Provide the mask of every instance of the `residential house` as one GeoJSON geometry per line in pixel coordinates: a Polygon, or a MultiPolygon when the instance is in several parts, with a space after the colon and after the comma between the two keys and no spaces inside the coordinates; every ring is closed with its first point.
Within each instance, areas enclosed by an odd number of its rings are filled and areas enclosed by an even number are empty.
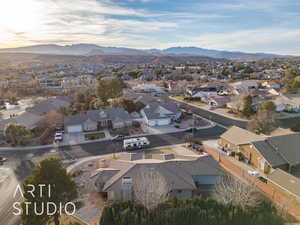
{"type": "Polygon", "coordinates": [[[148,81],[156,80],[157,79],[157,75],[155,74],[150,70],[144,70],[144,71],[141,77],[140,78],[141,80],[148,81]]]}
{"type": "Polygon", "coordinates": [[[128,112],[121,108],[112,108],[114,109],[92,110],[88,111],[87,113],[82,115],[78,115],[66,116],[64,120],[65,130],[69,133],[81,132],[96,131],[102,128],[111,128],[115,129],[122,128],[127,126],[131,126],[133,119],[128,112]]]}
{"type": "Polygon", "coordinates": [[[242,89],[257,89],[259,87],[257,82],[252,80],[244,80],[246,81],[242,81],[236,82],[230,85],[234,88],[233,89],[238,91],[242,89]]]}
{"type": "Polygon", "coordinates": [[[263,82],[262,85],[264,87],[270,89],[280,89],[281,87],[281,86],[280,82],[276,81],[265,81],[267,82],[263,82]]]}
{"type": "Polygon", "coordinates": [[[214,96],[209,96],[203,101],[205,102],[209,105],[216,108],[225,107],[226,107],[227,103],[229,103],[231,101],[231,97],[229,96],[221,96],[218,95],[214,96]]]}
{"type": "Polygon", "coordinates": [[[50,112],[55,112],[62,108],[66,108],[70,107],[71,104],[69,100],[66,98],[65,98],[52,97],[45,100],[43,100],[37,103],[33,106],[26,109],[26,111],[33,114],[42,116],[50,112]]]}
{"type": "Polygon", "coordinates": [[[179,119],[182,114],[181,110],[180,109],[177,104],[173,103],[154,103],[147,105],[143,110],[142,108],[141,113],[145,119],[145,123],[149,126],[158,126],[169,125],[174,121],[178,119],[179,119]]]}
{"type": "Polygon", "coordinates": [[[236,153],[239,158],[244,160],[255,167],[260,171],[268,174],[269,173],[278,168],[287,171],[291,173],[296,172],[300,170],[300,153],[299,149],[300,143],[300,134],[298,133],[288,134],[270,137],[255,134],[249,131],[234,126],[220,136],[219,145],[224,148],[236,153]]]}
{"type": "Polygon", "coordinates": [[[62,86],[61,79],[57,78],[43,78],[39,80],[39,83],[41,87],[46,88],[62,88],[62,86]]]}
{"type": "Polygon", "coordinates": [[[2,134],[7,124],[8,125],[10,123],[18,123],[24,125],[27,129],[31,130],[37,127],[37,124],[44,119],[44,117],[39,115],[34,114],[29,112],[25,112],[19,115],[5,120],[1,120],[0,123],[0,131],[2,134]]]}
{"type": "Polygon", "coordinates": [[[80,84],[83,84],[87,86],[96,86],[98,81],[96,76],[94,75],[88,74],[84,74],[86,75],[81,75],[78,77],[80,81],[80,84]]]}
{"type": "Polygon", "coordinates": [[[81,87],[81,79],[77,77],[64,77],[62,80],[62,84],[63,88],[67,89],[72,88],[76,88],[81,87]]]}
{"type": "Polygon", "coordinates": [[[289,94],[285,95],[280,95],[273,101],[276,106],[276,111],[280,112],[285,111],[289,112],[293,112],[297,113],[300,112],[300,94],[289,94]]]}
{"type": "Polygon", "coordinates": [[[220,82],[213,82],[200,86],[202,87],[188,87],[186,90],[188,96],[195,98],[204,98],[208,96],[216,96],[221,91],[227,89],[228,85],[224,83],[220,82]]]}
{"type": "Polygon", "coordinates": [[[157,85],[145,84],[142,84],[135,86],[132,88],[134,91],[147,92],[154,92],[163,93],[165,92],[165,88],[156,86],[157,85]]]}
{"type": "Polygon", "coordinates": [[[223,171],[215,160],[206,154],[191,156],[174,156],[173,154],[163,155],[152,155],[152,159],[144,159],[143,153],[123,153],[119,160],[108,160],[104,162],[105,168],[98,169],[91,177],[98,191],[108,198],[106,200],[136,200],[137,185],[147,185],[141,182],[152,182],[146,180],[152,178],[144,174],[148,172],[157,174],[164,180],[165,188],[168,197],[185,198],[189,198],[195,195],[204,193],[206,194],[213,190],[215,185],[219,183],[220,178],[223,174],[223,171]]]}
{"type": "Polygon", "coordinates": [[[9,83],[8,80],[0,80],[0,88],[7,88],[9,83]]]}

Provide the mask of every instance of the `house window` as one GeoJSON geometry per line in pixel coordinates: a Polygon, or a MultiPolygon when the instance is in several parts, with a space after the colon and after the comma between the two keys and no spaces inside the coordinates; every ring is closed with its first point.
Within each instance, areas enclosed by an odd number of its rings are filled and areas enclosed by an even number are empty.
{"type": "Polygon", "coordinates": [[[177,190],[178,193],[182,193],[182,190],[177,190]]]}
{"type": "Polygon", "coordinates": [[[259,168],[262,170],[264,170],[265,166],[265,160],[261,158],[259,160],[259,168]]]}

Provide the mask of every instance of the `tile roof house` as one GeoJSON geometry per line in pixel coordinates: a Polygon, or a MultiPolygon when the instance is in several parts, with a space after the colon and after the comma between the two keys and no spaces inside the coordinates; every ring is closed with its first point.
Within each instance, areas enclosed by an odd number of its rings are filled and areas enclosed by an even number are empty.
{"type": "Polygon", "coordinates": [[[153,104],[148,104],[145,108],[140,111],[143,116],[147,125],[150,126],[156,126],[169,125],[175,120],[176,120],[180,117],[182,113],[180,109],[177,104],[173,103],[151,103],[153,104]]]}
{"type": "Polygon", "coordinates": [[[300,169],[300,152],[299,148],[300,144],[300,134],[298,133],[287,134],[269,137],[255,134],[249,131],[236,127],[232,127],[221,136],[219,141],[219,145],[224,148],[240,154],[247,161],[255,167],[261,171],[265,173],[270,173],[274,169],[278,168],[282,169],[291,173],[300,169]]]}
{"type": "Polygon", "coordinates": [[[171,154],[167,155],[153,155],[152,159],[144,159],[143,153],[124,153],[120,159],[106,162],[107,168],[99,168],[91,178],[95,180],[95,185],[99,192],[108,194],[107,195],[108,200],[136,200],[135,192],[137,187],[145,179],[149,178],[145,174],[149,171],[153,171],[161,177],[166,183],[169,197],[188,198],[198,193],[211,191],[214,185],[218,183],[221,175],[223,175],[223,172],[216,161],[207,154],[191,156],[175,156],[171,154]],[[144,176],[142,180],[140,174],[144,176]]]}
{"type": "Polygon", "coordinates": [[[64,123],[66,131],[70,133],[88,131],[95,131],[102,127],[110,127],[115,129],[118,128],[122,128],[131,125],[133,119],[128,112],[121,108],[112,108],[114,109],[94,110],[89,110],[86,114],[80,115],[66,116],[64,119],[64,123]]]}

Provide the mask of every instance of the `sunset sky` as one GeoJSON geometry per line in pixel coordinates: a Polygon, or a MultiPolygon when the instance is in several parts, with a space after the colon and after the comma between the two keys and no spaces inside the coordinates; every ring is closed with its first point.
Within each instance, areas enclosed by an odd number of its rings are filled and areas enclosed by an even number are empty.
{"type": "Polygon", "coordinates": [[[237,50],[251,52],[264,52],[300,55],[300,0],[294,0],[154,0],[2,0],[0,10],[0,48],[4,48],[40,44],[62,44],[91,43],[106,46],[114,46],[140,48],[165,48],[173,46],[194,46],[206,48],[225,50],[237,50]]]}

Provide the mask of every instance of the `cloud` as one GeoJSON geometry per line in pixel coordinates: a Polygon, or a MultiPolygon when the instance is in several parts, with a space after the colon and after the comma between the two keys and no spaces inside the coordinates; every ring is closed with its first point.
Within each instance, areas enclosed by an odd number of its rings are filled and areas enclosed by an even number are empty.
{"type": "Polygon", "coordinates": [[[238,50],[252,52],[271,52],[285,54],[293,54],[297,55],[300,51],[299,39],[300,33],[300,29],[268,28],[263,29],[249,30],[242,30],[234,32],[204,34],[193,40],[189,40],[193,43],[203,47],[208,48],[228,50],[238,50]]]}

